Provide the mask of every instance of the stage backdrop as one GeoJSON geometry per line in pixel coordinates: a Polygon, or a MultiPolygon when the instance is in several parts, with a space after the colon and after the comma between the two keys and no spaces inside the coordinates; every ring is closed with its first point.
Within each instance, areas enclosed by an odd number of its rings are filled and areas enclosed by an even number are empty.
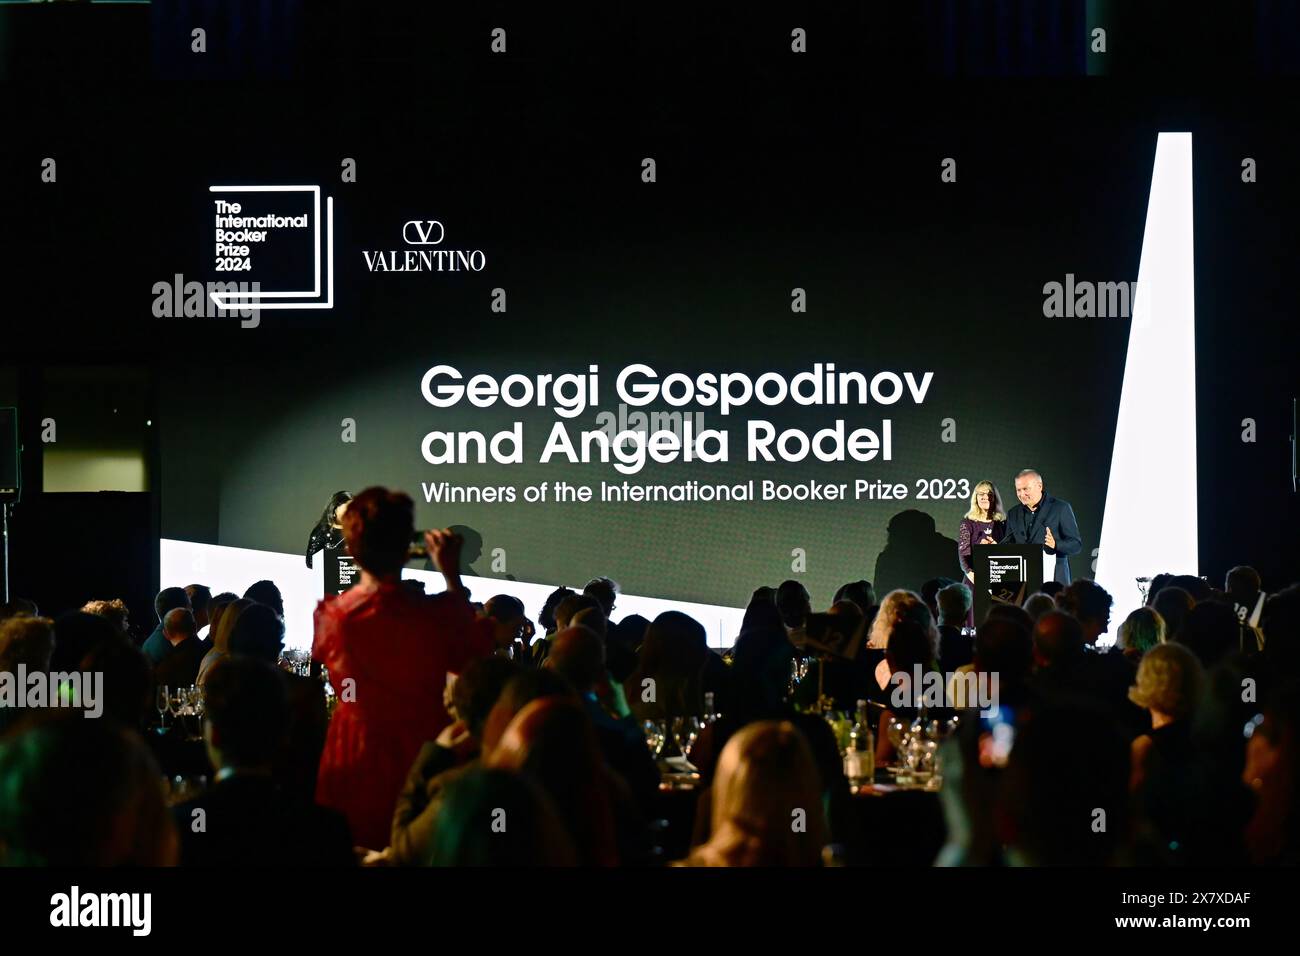
{"type": "MultiPolygon", "coordinates": [[[[176,208],[174,241],[155,251],[169,272],[204,281],[259,279],[267,289],[312,289],[305,228],[290,253],[255,248],[250,274],[216,274],[213,249],[218,184],[319,184],[325,228],[332,198],[334,275],[324,254],[321,296],[333,278],[331,309],[264,312],[251,319],[212,318],[214,348],[188,356],[189,377],[161,394],[164,538],[299,554],[330,493],[383,483],[411,493],[422,527],[460,525],[471,541],[466,571],[489,578],[574,586],[603,573],[632,594],[742,607],[754,588],[798,577],[823,608],[841,583],[867,577],[881,592],[959,573],[955,534],[977,480],[994,480],[1010,508],[1016,470],[1039,468],[1049,493],[1073,502],[1085,547],[1071,562],[1074,576],[1092,576],[1128,336],[1127,297],[1100,285],[1136,280],[1156,131],[1095,138],[1063,154],[1060,142],[966,130],[951,182],[943,158],[956,150],[932,125],[893,123],[886,143],[774,136],[757,144],[673,139],[650,146],[621,138],[573,151],[541,133],[502,143],[459,140],[435,155],[409,151],[392,130],[374,129],[357,159],[357,182],[341,182],[338,150],[325,143],[279,141],[273,156],[234,145],[221,156],[184,161],[162,184],[176,208]],[[813,404],[751,400],[723,412],[715,401],[627,406],[616,385],[628,366],[648,366],[628,379],[629,387],[724,373],[793,384],[800,373],[857,372],[877,391],[813,404]],[[727,432],[726,461],[571,462],[561,449],[540,461],[557,426],[582,451],[582,431],[638,428],[633,413],[680,413],[696,427],[727,432]],[[471,376],[581,377],[587,406],[475,404],[431,404],[450,372],[423,381],[439,365],[471,376]],[[773,461],[750,460],[749,429],[815,433],[843,422],[842,460],[800,459],[797,435],[773,461]],[[601,484],[633,485],[753,488],[754,500],[601,501],[601,484]],[[513,462],[439,459],[447,446],[431,433],[495,435],[518,425],[523,443],[497,445],[513,462]],[[841,489],[835,500],[763,500],[764,484],[841,489]],[[593,489],[592,501],[556,501],[557,481],[593,489]],[[514,500],[461,499],[468,488],[508,488],[514,500]],[[546,501],[525,501],[527,487],[547,487],[546,501]],[[860,458],[845,450],[857,429],[860,458]]],[[[245,191],[243,215],[311,211],[310,196],[268,201],[245,191]]],[[[834,436],[822,436],[823,451],[835,458],[834,436]]],[[[807,374],[799,392],[816,399],[807,374]]]]}

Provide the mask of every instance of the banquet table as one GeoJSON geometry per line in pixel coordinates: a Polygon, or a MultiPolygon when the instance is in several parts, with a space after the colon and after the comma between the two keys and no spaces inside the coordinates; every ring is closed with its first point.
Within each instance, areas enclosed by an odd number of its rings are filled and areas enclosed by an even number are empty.
{"type": "MultiPolygon", "coordinates": [[[[892,773],[881,768],[871,784],[851,788],[846,833],[836,835],[836,839],[844,838],[845,862],[854,865],[879,866],[930,866],[946,840],[946,828],[937,790],[896,786],[892,773]]],[[[701,789],[698,775],[682,773],[678,768],[661,763],[662,779],[653,816],[656,839],[665,862],[688,856],[701,789]]]]}

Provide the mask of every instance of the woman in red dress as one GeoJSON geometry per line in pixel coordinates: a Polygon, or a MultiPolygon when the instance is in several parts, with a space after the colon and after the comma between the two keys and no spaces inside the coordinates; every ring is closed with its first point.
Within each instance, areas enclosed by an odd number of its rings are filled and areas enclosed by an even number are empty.
{"type": "Polygon", "coordinates": [[[458,574],[461,539],[449,531],[426,532],[425,541],[447,583],[445,592],[431,597],[399,580],[408,555],[414,527],[414,506],[408,495],[370,487],[347,504],[343,519],[343,532],[350,551],[362,571],[359,582],[344,594],[327,596],[316,608],[312,657],[325,666],[338,699],[321,758],[316,795],[317,802],[346,815],[355,845],[379,849],[387,845],[397,796],[424,741],[433,740],[450,721],[442,699],[448,672],[458,673],[470,660],[491,654],[494,648],[489,634],[477,624],[458,574]]]}

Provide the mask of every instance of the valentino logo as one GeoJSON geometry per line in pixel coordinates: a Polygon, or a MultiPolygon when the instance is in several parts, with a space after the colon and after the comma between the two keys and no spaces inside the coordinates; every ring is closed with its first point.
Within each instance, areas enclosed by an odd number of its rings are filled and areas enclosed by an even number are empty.
{"type": "Polygon", "coordinates": [[[445,230],[441,222],[437,220],[408,220],[403,227],[403,238],[409,245],[439,245],[445,237],[445,230]],[[437,239],[431,238],[436,227],[437,239]],[[413,234],[419,238],[412,238],[413,234]]]}
{"type": "MultiPolygon", "coordinates": [[[[481,272],[486,266],[486,254],[480,249],[408,249],[361,250],[369,272],[481,272]]],[[[403,223],[401,231],[402,240],[408,246],[441,246],[446,236],[445,225],[439,219],[410,219],[403,223]]]]}

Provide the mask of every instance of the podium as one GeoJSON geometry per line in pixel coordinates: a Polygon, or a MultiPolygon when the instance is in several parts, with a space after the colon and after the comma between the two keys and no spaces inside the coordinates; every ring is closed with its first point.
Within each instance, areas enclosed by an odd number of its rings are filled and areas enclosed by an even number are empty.
{"type": "Polygon", "coordinates": [[[337,548],[326,547],[320,552],[323,568],[324,594],[328,596],[342,594],[353,586],[360,577],[360,569],[347,549],[346,543],[340,543],[337,548]]]}
{"type": "Polygon", "coordinates": [[[1040,589],[1043,582],[1044,552],[1042,544],[1017,544],[973,545],[971,558],[974,571],[973,596],[973,612],[977,626],[983,622],[993,604],[1011,604],[1022,606],[1026,598],[1040,589]]]}

